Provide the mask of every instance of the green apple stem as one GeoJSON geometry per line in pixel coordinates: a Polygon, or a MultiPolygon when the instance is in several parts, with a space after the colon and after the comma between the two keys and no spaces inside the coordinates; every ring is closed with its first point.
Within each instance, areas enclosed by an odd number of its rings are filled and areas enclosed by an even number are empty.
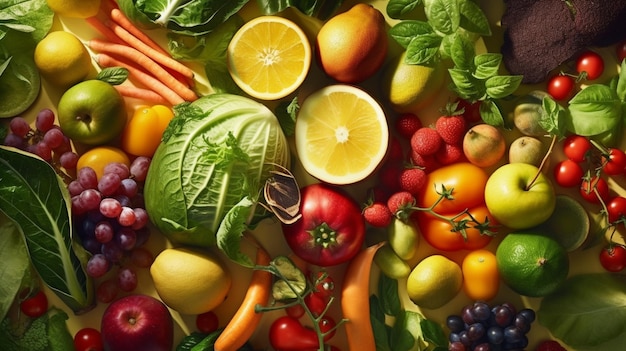
{"type": "Polygon", "coordinates": [[[557,136],[553,134],[550,146],[547,151],[543,158],[541,163],[538,168],[538,170],[536,174],[532,179],[526,186],[525,190],[529,190],[532,187],[534,183],[538,178],[546,164],[551,155],[555,145],[557,141],[557,136]]]}

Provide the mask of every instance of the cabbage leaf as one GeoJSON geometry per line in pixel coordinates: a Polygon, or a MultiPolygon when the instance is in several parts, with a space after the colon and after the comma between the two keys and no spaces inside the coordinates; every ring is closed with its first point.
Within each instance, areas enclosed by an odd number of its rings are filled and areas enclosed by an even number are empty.
{"type": "Polygon", "coordinates": [[[172,243],[203,247],[217,246],[232,260],[246,266],[250,265],[248,258],[239,254],[239,243],[244,231],[250,229],[271,214],[258,204],[264,184],[275,164],[288,168],[290,163],[289,149],[286,138],[275,115],[263,104],[242,96],[223,93],[215,93],[200,98],[192,103],[184,103],[175,107],[175,116],[163,135],[163,139],[153,157],[144,188],[145,205],[152,222],[172,243]]]}

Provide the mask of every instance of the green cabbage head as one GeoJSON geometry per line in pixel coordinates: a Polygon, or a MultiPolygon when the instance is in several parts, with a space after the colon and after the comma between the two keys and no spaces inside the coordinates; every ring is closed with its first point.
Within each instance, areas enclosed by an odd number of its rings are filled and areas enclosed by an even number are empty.
{"type": "Polygon", "coordinates": [[[262,206],[257,206],[265,183],[275,164],[288,168],[290,163],[289,147],[285,136],[275,115],[264,105],[246,97],[223,93],[217,93],[204,96],[193,102],[175,106],[175,116],[164,133],[162,141],[152,159],[144,187],[145,205],[152,223],[174,244],[208,247],[217,244],[219,248],[236,261],[239,254],[239,241],[244,231],[252,227],[269,214],[262,206]]]}

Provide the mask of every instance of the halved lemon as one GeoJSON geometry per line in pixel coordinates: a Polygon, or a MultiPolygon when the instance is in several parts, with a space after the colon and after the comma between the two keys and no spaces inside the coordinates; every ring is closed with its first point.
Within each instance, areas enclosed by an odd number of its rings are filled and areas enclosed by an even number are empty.
{"type": "Polygon", "coordinates": [[[324,87],[310,95],[305,99],[297,116],[295,130],[296,151],[304,169],[311,175],[322,181],[333,184],[351,184],[362,180],[373,173],[386,155],[389,139],[389,130],[385,114],[379,103],[365,91],[350,85],[339,84],[324,87]]]}
{"type": "Polygon", "coordinates": [[[227,51],[229,73],[237,85],[246,93],[255,98],[266,100],[275,100],[280,99],[292,93],[302,84],[308,73],[311,63],[311,46],[303,30],[294,22],[278,16],[262,16],[253,19],[242,26],[235,34],[229,44],[227,51]]]}

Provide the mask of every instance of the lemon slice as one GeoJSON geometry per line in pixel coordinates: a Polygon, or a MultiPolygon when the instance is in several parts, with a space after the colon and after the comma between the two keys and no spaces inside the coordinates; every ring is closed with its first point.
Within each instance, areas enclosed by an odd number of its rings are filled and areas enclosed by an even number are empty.
{"type": "Polygon", "coordinates": [[[354,86],[340,84],[327,86],[315,92],[305,99],[297,116],[295,130],[296,151],[305,171],[322,181],[333,184],[351,184],[364,179],[374,171],[385,156],[388,148],[389,132],[386,118],[383,110],[376,100],[366,92],[354,86]]]}
{"type": "Polygon", "coordinates": [[[305,34],[300,27],[293,22],[284,18],[276,16],[262,16],[251,20],[242,26],[235,34],[229,44],[227,51],[228,70],[235,83],[245,92],[255,98],[266,100],[275,100],[280,99],[294,92],[302,83],[308,73],[311,63],[311,46],[305,34]]]}

